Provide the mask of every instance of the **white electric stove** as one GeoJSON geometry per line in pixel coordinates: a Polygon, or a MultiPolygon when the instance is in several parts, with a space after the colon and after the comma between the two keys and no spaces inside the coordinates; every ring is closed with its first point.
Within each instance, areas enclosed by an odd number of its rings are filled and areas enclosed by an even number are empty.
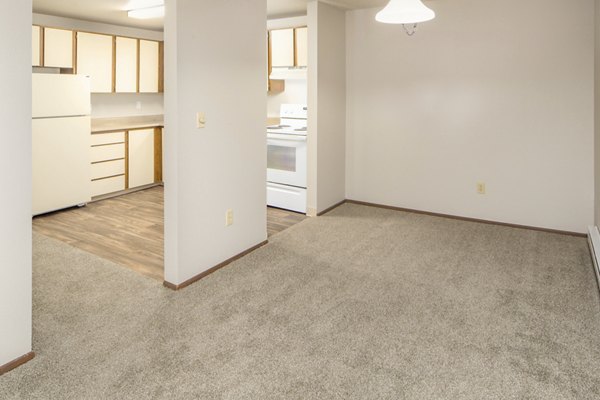
{"type": "Polygon", "coordinates": [[[302,104],[282,104],[280,110],[280,124],[267,127],[267,205],[302,213],[306,213],[307,203],[306,199],[307,177],[307,106],[302,104]]]}

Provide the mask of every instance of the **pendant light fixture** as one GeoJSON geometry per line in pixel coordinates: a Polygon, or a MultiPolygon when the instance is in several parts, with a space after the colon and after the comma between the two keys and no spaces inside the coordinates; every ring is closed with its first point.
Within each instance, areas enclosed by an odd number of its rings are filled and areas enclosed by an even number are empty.
{"type": "Polygon", "coordinates": [[[421,0],[390,0],[386,7],[385,7],[376,14],[376,21],[384,23],[397,24],[401,24],[408,35],[411,36],[416,32],[417,25],[418,23],[428,21],[435,18],[435,12],[423,4],[421,0]],[[412,26],[410,31],[407,27],[407,25],[412,26]]]}

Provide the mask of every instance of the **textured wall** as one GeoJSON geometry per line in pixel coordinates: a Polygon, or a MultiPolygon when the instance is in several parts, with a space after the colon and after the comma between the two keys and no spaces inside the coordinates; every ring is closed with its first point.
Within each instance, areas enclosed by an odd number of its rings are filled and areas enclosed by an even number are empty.
{"type": "Polygon", "coordinates": [[[415,36],[407,37],[400,27],[374,22],[375,9],[349,12],[347,17],[348,71],[347,197],[370,202],[511,223],[582,232],[593,222],[594,40],[594,5],[592,0],[575,1],[564,0],[496,1],[455,0],[428,4],[438,13],[435,20],[421,24],[415,36]],[[476,194],[476,182],[486,182],[487,195],[476,194]]]}
{"type": "Polygon", "coordinates": [[[216,0],[197,1],[187,0],[166,1],[167,11],[165,21],[165,172],[165,277],[168,282],[178,284],[261,242],[266,239],[266,135],[265,128],[266,106],[266,0],[239,2],[216,0]],[[205,112],[206,128],[196,129],[196,112],[205,112]],[[234,223],[230,227],[225,226],[226,209],[233,209],[234,223]]]}
{"type": "Polygon", "coordinates": [[[2,141],[0,148],[0,170],[4,171],[2,194],[0,200],[0,366],[5,364],[31,351],[32,301],[31,240],[31,53],[31,12],[32,4],[30,0],[3,3],[3,10],[0,14],[0,52],[5,55],[0,59],[0,105],[0,117],[3,122],[3,127],[0,134],[2,141]]]}

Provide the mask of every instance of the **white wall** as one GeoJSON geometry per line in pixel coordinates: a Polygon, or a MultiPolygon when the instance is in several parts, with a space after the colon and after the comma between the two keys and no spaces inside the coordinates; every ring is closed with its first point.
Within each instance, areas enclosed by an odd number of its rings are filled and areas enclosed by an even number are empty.
{"type": "Polygon", "coordinates": [[[137,115],[156,115],[164,113],[164,99],[162,93],[99,93],[91,95],[92,115],[93,118],[115,117],[119,117],[137,115]],[[137,107],[138,103],[140,107],[137,107]]]}
{"type": "Polygon", "coordinates": [[[266,0],[257,0],[249,2],[227,2],[220,0],[167,0],[165,23],[165,137],[165,280],[174,284],[181,283],[266,239],[266,146],[265,125],[266,103],[266,0]],[[206,129],[195,129],[195,116],[198,111],[206,112],[206,129]],[[225,227],[225,217],[227,208],[234,211],[234,225],[225,227]]]}
{"type": "Polygon", "coordinates": [[[299,16],[285,18],[281,18],[269,19],[267,22],[267,30],[278,29],[293,28],[305,26],[307,25],[307,15],[299,16]]]}
{"type": "Polygon", "coordinates": [[[548,228],[584,232],[593,219],[593,33],[594,5],[592,0],[505,0],[455,0],[429,3],[438,15],[435,20],[421,24],[415,36],[407,37],[400,26],[381,24],[374,22],[376,9],[349,12],[347,20],[348,69],[347,198],[421,210],[548,228]],[[477,195],[475,185],[479,180],[487,184],[487,195],[477,195]]]}
{"type": "Polygon", "coordinates": [[[280,93],[268,94],[267,99],[267,116],[270,118],[279,118],[280,106],[287,103],[294,104],[307,104],[307,80],[286,80],[285,85],[285,91],[280,93]]]}
{"type": "MultiPolygon", "coordinates": [[[[163,105],[164,101],[162,93],[148,93],[138,94],[113,93],[109,94],[91,94],[92,112],[92,117],[100,118],[107,117],[117,117],[137,115],[149,115],[164,114],[163,105]],[[137,102],[141,102],[141,108],[137,108],[137,102]]],[[[46,15],[33,13],[33,23],[44,26],[67,29],[78,30],[115,35],[162,41],[164,33],[155,31],[87,21],[46,15]]]]}
{"type": "Polygon", "coordinates": [[[0,18],[0,53],[5,54],[0,61],[0,105],[0,118],[4,123],[1,131],[2,143],[0,147],[0,170],[5,171],[3,178],[3,193],[0,199],[0,366],[26,354],[31,351],[32,294],[31,267],[31,86],[31,0],[5,2],[0,18]]]}
{"type": "Polygon", "coordinates": [[[32,23],[38,25],[57,28],[86,31],[96,33],[102,33],[112,35],[117,35],[159,41],[163,40],[163,33],[156,31],[122,26],[88,21],[54,16],[36,13],[32,13],[32,23]]]}
{"type": "Polygon", "coordinates": [[[346,84],[346,53],[345,10],[312,0],[308,5],[308,178],[308,215],[315,215],[345,199],[345,164],[346,84]]]}

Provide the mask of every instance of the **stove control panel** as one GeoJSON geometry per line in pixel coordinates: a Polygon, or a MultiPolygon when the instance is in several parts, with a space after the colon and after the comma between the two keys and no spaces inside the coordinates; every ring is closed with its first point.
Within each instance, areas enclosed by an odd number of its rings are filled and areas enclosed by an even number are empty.
{"type": "Polygon", "coordinates": [[[282,104],[280,108],[280,118],[307,119],[307,108],[306,104],[282,104]]]}

